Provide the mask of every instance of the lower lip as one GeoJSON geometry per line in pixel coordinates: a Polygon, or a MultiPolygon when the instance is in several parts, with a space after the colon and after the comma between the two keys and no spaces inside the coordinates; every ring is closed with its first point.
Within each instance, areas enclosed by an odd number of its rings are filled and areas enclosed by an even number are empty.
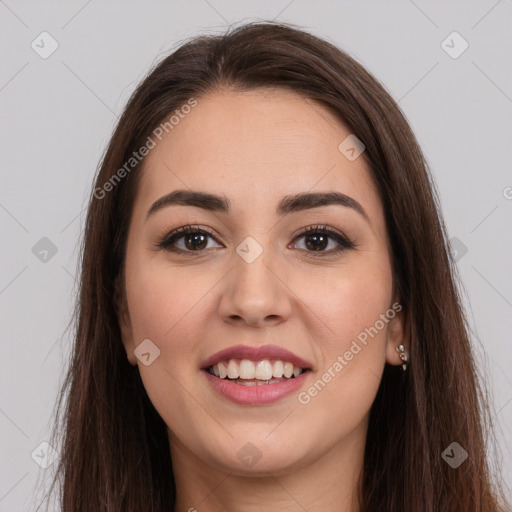
{"type": "Polygon", "coordinates": [[[306,371],[297,377],[289,379],[285,381],[269,384],[249,386],[235,383],[226,379],[221,379],[211,374],[207,371],[204,372],[208,381],[216,391],[225,397],[234,402],[241,405],[264,405],[279,401],[300,388],[310,372],[306,371]]]}

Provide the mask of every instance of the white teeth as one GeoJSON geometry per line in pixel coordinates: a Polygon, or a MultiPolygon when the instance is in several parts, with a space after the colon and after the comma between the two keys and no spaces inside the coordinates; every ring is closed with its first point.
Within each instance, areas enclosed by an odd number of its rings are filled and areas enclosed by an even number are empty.
{"type": "Polygon", "coordinates": [[[256,368],[255,378],[261,380],[268,380],[272,378],[272,367],[271,363],[267,360],[263,360],[263,361],[258,362],[256,368]]]}
{"type": "Polygon", "coordinates": [[[255,366],[253,362],[249,360],[242,360],[240,364],[240,369],[239,371],[241,380],[242,379],[254,379],[255,377],[256,369],[255,371],[255,366]]]}
{"type": "Polygon", "coordinates": [[[283,362],[281,361],[276,361],[274,364],[272,376],[276,378],[280,378],[282,377],[284,373],[284,369],[283,362]]]}
{"type": "MultiPolygon", "coordinates": [[[[211,367],[210,372],[217,377],[224,379],[228,378],[233,380],[240,379],[251,381],[255,380],[266,381],[271,381],[273,378],[278,379],[296,377],[300,376],[304,371],[302,368],[292,365],[294,363],[277,360],[272,363],[270,360],[263,360],[255,362],[246,359],[240,360],[231,359],[219,362],[211,367]]],[[[245,385],[253,385],[253,382],[244,382],[245,385]]]]}
{"type": "Polygon", "coordinates": [[[219,362],[218,364],[214,365],[214,368],[217,367],[219,373],[219,377],[223,379],[227,377],[227,369],[223,363],[224,362],[219,362]]]}
{"type": "Polygon", "coordinates": [[[228,365],[227,372],[227,376],[231,379],[237,379],[239,376],[239,366],[234,360],[230,360],[228,365]]]}

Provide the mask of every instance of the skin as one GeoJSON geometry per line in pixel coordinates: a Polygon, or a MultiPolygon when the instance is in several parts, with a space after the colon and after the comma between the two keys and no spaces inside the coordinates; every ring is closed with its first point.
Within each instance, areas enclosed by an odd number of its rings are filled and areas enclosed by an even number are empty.
{"type": "Polygon", "coordinates": [[[219,90],[204,98],[147,156],[131,219],[127,243],[125,274],[126,296],[119,312],[123,341],[129,361],[138,368],[151,401],[167,425],[177,489],[177,509],[183,511],[337,510],[344,512],[360,511],[355,497],[362,466],[369,411],[376,394],[385,364],[401,365],[395,346],[405,344],[403,311],[390,320],[307,405],[299,403],[296,392],[275,403],[263,406],[240,406],[215,393],[199,367],[213,353],[237,344],[282,346],[310,362],[313,369],[300,391],[306,390],[348,350],[358,334],[374,324],[394,303],[388,239],[382,204],[373,185],[364,155],[351,163],[337,148],[351,131],[323,107],[290,91],[263,89],[247,92],[219,90]],[[283,196],[311,191],[339,191],[360,202],[370,221],[352,208],[333,205],[278,216],[274,209],[283,196]],[[232,202],[232,213],[209,212],[193,206],[168,206],[146,219],[146,212],[157,199],[177,189],[189,189],[225,195],[232,202]],[[339,245],[330,237],[323,256],[307,247],[308,237],[295,237],[300,228],[326,224],[353,240],[357,247],[326,255],[339,245]],[[184,236],[173,244],[187,252],[181,254],[154,247],[171,230],[193,223],[214,232],[199,253],[184,236]],[[263,253],[250,265],[237,254],[236,247],[249,235],[261,245],[263,253]],[[136,347],[148,338],[160,349],[160,356],[147,367],[133,354],[136,347]],[[262,458],[249,468],[236,455],[249,442],[256,446],[262,458]]]}

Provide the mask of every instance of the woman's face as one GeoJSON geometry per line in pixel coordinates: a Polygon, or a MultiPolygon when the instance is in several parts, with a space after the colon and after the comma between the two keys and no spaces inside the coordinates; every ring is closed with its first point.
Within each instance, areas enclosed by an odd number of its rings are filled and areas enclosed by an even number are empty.
{"type": "Polygon", "coordinates": [[[147,394],[168,427],[173,459],[194,460],[200,464],[237,474],[282,473],[309,465],[330,453],[339,453],[341,457],[362,457],[369,410],[377,391],[385,363],[400,364],[396,346],[403,342],[402,314],[392,294],[392,274],[383,208],[363,157],[348,137],[351,132],[324,107],[285,90],[261,90],[239,93],[225,90],[201,99],[147,155],[128,234],[125,276],[127,309],[120,316],[124,344],[130,363],[138,365],[147,394]],[[222,199],[188,201],[191,192],[218,196],[222,199]],[[168,234],[186,225],[194,225],[193,233],[168,234]],[[177,202],[161,199],[180,189],[177,202]],[[320,201],[316,194],[328,194],[331,201],[320,201]]]}

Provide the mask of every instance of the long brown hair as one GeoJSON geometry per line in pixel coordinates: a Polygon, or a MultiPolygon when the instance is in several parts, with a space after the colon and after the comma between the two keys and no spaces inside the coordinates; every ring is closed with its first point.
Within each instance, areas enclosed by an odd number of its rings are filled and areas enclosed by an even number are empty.
{"type": "Polygon", "coordinates": [[[119,120],[102,161],[90,199],[81,255],[79,292],[76,307],[75,345],[58,402],[55,431],[62,434],[59,466],[51,491],[59,483],[62,512],[150,512],[174,510],[175,488],[166,427],[147,396],[137,368],[129,364],[121,339],[116,307],[122,274],[128,227],[143,160],[113,182],[112,177],[124,166],[161,122],[192,98],[199,99],[221,87],[239,91],[272,86],[295,91],[329,109],[364,143],[367,162],[384,207],[389,234],[395,287],[406,315],[410,346],[409,368],[406,374],[387,364],[370,414],[360,498],[362,512],[495,512],[501,510],[503,494],[490,472],[487,451],[489,410],[479,384],[456,271],[448,244],[437,193],[422,152],[401,110],[379,82],[347,54],[327,42],[290,25],[263,22],[244,25],[221,35],[195,37],[161,61],[136,89],[119,120]],[[455,470],[440,455],[454,441],[468,453],[468,459],[455,470]]]}

